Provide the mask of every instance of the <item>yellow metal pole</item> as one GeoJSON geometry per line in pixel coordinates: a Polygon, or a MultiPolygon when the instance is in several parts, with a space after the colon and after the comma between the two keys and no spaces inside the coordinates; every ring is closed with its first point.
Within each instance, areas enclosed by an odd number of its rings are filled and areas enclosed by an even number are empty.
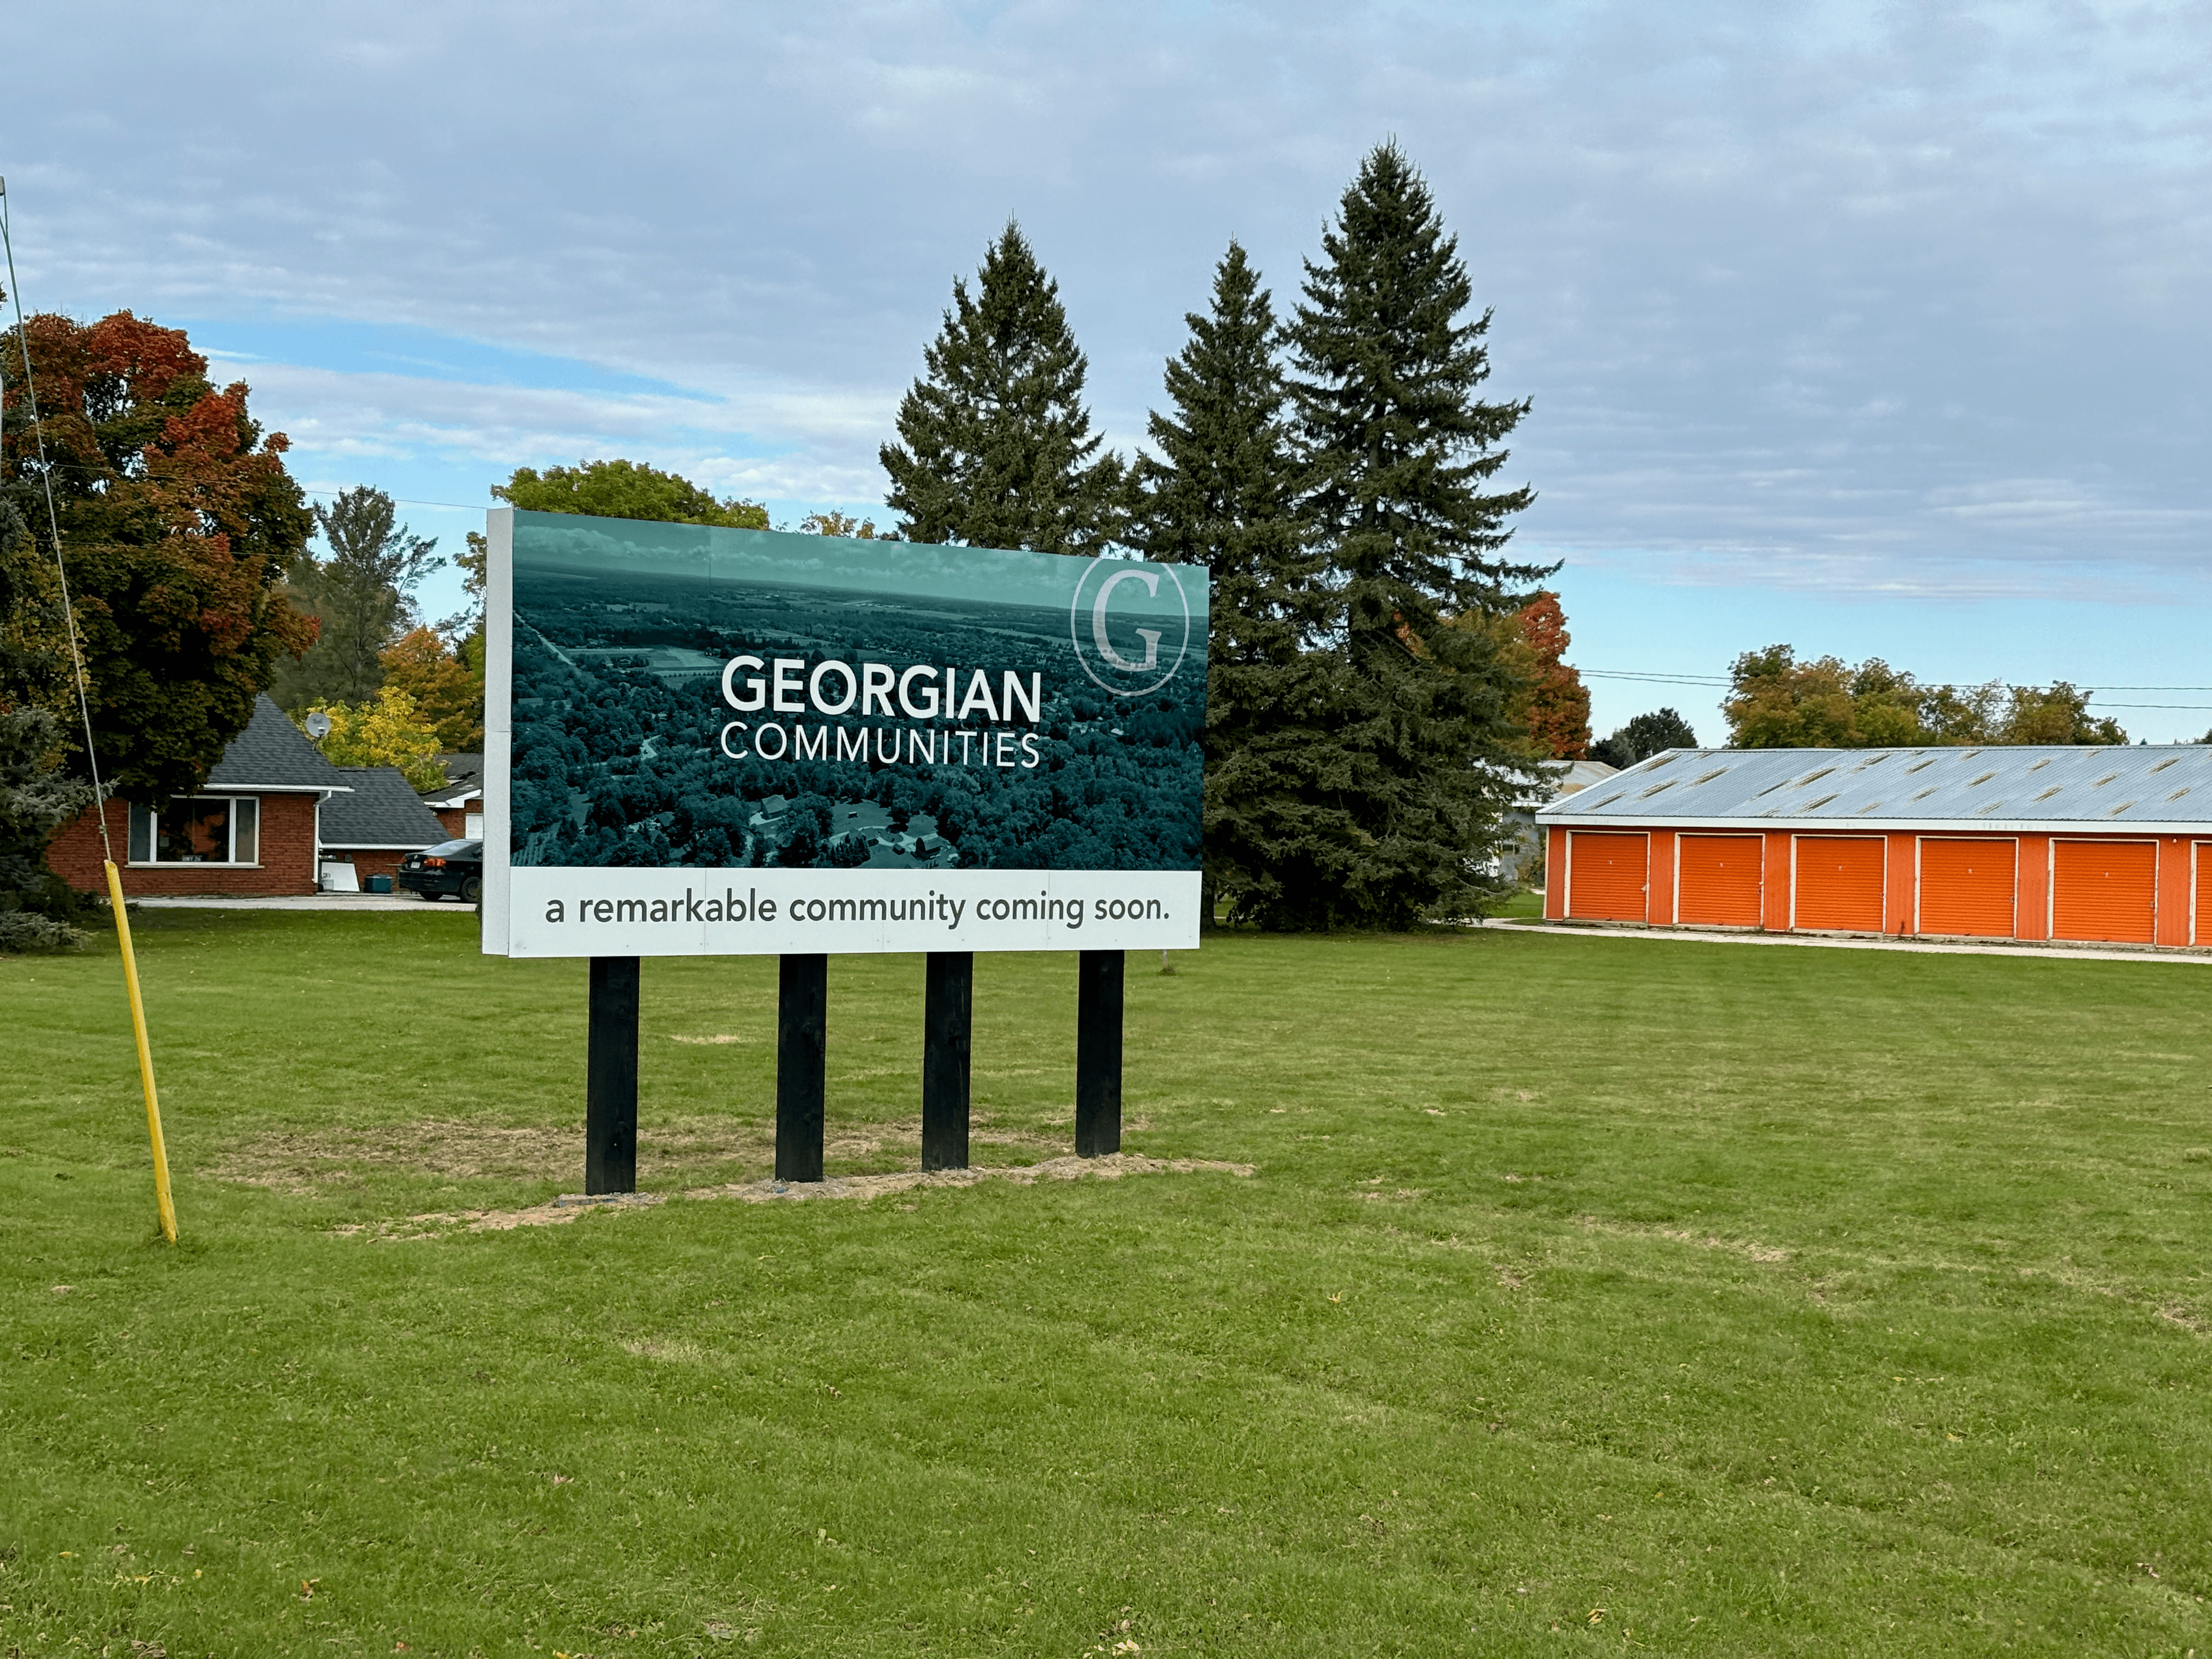
{"type": "Polygon", "coordinates": [[[106,876],[125,969],[145,1103],[152,1155],[160,1227],[165,1240],[173,1244],[177,1241],[178,1231],[170,1184],[161,1116],[141,994],[123,893],[117,866],[110,860],[105,861],[106,876]]]}

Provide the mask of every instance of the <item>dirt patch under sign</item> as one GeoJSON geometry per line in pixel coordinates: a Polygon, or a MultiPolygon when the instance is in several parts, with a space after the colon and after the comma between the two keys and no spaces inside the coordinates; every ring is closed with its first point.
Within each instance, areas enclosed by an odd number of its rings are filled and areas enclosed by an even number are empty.
{"type": "Polygon", "coordinates": [[[745,1202],[789,1202],[831,1200],[869,1200],[922,1188],[963,1188],[994,1180],[1026,1185],[1046,1180],[1115,1179],[1135,1175],[1217,1173],[1251,1178],[1255,1165],[1214,1160],[1158,1159],[1139,1154],[1121,1153],[1096,1158],[1059,1157],[1032,1164],[930,1172],[915,1171],[831,1176],[819,1182],[784,1182],[771,1179],[667,1193],[641,1193],[599,1196],[566,1194],[547,1203],[514,1210],[483,1210],[427,1213],[387,1222],[338,1226],[332,1231],[382,1241],[432,1237],[455,1231],[505,1231],[519,1227],[562,1224],[594,1212],[655,1207],[673,1200],[735,1200],[745,1202]]]}

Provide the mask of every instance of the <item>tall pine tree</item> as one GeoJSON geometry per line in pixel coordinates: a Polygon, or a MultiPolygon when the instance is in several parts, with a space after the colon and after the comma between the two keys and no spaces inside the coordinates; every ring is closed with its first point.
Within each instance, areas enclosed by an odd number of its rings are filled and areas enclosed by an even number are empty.
{"type": "Polygon", "coordinates": [[[1297,715],[1305,636],[1320,620],[1326,597],[1312,583],[1316,567],[1299,536],[1274,310],[1244,250],[1233,240],[1216,270],[1210,313],[1187,313],[1190,341],[1165,367],[1165,386],[1174,412],[1151,416],[1148,431],[1159,456],[1141,458],[1136,471],[1143,493],[1133,542],[1150,559],[1207,565],[1212,577],[1206,751],[1205,857],[1209,899],[1225,901],[1231,920],[1251,913],[1272,894],[1271,863],[1280,828],[1273,820],[1287,803],[1278,756],[1303,742],[1297,715]]]}
{"type": "Polygon", "coordinates": [[[1529,404],[1482,402],[1489,313],[1468,320],[1472,284],[1424,179],[1394,143],[1369,154],[1323,238],[1323,261],[1307,261],[1303,301],[1287,332],[1306,529],[1324,556],[1332,605],[1325,640],[1337,672],[1314,687],[1321,737],[1302,762],[1310,780],[1298,835],[1274,866],[1283,888],[1267,920],[1279,926],[1407,925],[1423,914],[1464,911],[1481,899],[1481,864],[1504,839],[1499,820],[1531,780],[1528,751],[1510,711],[1519,679],[1492,627],[1449,626],[1519,606],[1523,588],[1552,568],[1505,562],[1506,520],[1534,499],[1530,489],[1489,490],[1508,453],[1501,446],[1529,404]]]}
{"type": "Polygon", "coordinates": [[[893,484],[886,500],[910,540],[1091,554],[1117,540],[1126,528],[1127,476],[1119,458],[1105,453],[1081,400],[1088,362],[1074,342],[1055,284],[1042,270],[1018,225],[1011,221],[984,257],[975,296],[958,277],[939,337],[925,349],[925,371],[902,400],[896,423],[901,442],[882,446],[879,457],[893,484]]]}

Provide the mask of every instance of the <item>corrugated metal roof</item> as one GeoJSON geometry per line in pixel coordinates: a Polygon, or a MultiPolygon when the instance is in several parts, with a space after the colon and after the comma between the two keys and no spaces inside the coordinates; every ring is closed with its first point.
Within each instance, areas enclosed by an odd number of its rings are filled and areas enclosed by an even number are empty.
{"type": "Polygon", "coordinates": [[[1705,750],[1672,750],[1541,809],[1536,816],[1546,823],[1761,824],[1905,828],[1925,825],[2008,830],[2127,829],[2202,832],[2212,825],[2212,744],[2158,746],[1705,750]]]}
{"type": "Polygon", "coordinates": [[[443,826],[396,767],[336,769],[353,793],[336,795],[321,806],[319,822],[320,844],[328,848],[373,848],[414,850],[433,846],[450,839],[443,826]]]}

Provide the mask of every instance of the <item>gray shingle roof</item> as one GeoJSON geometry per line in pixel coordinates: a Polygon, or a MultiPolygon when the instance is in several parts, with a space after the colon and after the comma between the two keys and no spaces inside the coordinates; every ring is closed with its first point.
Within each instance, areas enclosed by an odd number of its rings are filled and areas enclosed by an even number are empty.
{"type": "Polygon", "coordinates": [[[265,693],[258,696],[248,726],[235,738],[208,776],[210,787],[278,790],[336,790],[346,787],[346,781],[265,693]]]}
{"type": "Polygon", "coordinates": [[[437,757],[447,775],[447,781],[435,788],[419,792],[422,799],[432,805],[460,805],[470,798],[482,796],[485,759],[481,753],[452,752],[441,754],[437,757]]]}
{"type": "Polygon", "coordinates": [[[2212,830],[2212,745],[2046,746],[1847,750],[1680,750],[1668,751],[1539,811],[1544,823],[1784,826],[1821,825],[1902,828],[1929,824],[2018,831],[2135,829],[2200,834],[2212,830]]]}
{"type": "Polygon", "coordinates": [[[334,796],[321,807],[319,832],[323,847],[330,848],[391,848],[413,850],[438,844],[450,838],[442,825],[397,768],[335,768],[353,793],[334,796]]]}

